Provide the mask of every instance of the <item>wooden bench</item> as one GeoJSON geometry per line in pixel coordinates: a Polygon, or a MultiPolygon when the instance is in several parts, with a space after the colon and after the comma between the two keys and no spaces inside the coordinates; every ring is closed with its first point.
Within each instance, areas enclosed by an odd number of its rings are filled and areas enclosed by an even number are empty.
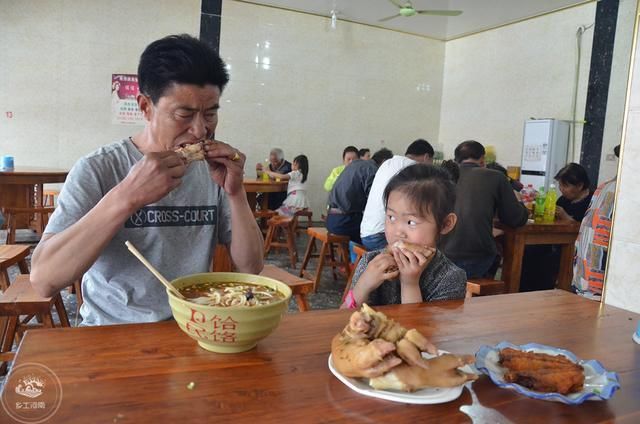
{"type": "Polygon", "coordinates": [[[29,270],[26,260],[30,252],[30,247],[27,245],[0,245],[0,289],[4,291],[9,287],[10,283],[8,272],[8,268],[15,265],[19,267],[21,273],[28,274],[29,270]]]}
{"type": "Polygon", "coordinates": [[[291,267],[295,269],[298,256],[295,241],[295,228],[297,224],[297,217],[287,217],[275,216],[268,220],[268,229],[265,239],[264,252],[265,258],[269,253],[272,248],[283,248],[288,250],[291,263],[291,267]]]}
{"type": "Polygon", "coordinates": [[[262,276],[275,279],[288,285],[291,289],[297,305],[300,311],[305,313],[309,308],[308,302],[306,296],[313,291],[313,282],[309,280],[291,274],[273,265],[265,265],[263,271],[259,274],[262,276]]]}
{"type": "Polygon", "coordinates": [[[473,296],[481,296],[501,294],[505,293],[505,285],[504,281],[500,281],[491,279],[486,279],[483,278],[479,279],[472,279],[467,282],[466,289],[466,293],[465,297],[469,298],[473,296]]]}
{"type": "Polygon", "coordinates": [[[350,270],[349,259],[349,237],[330,233],[323,227],[312,227],[307,229],[309,239],[299,275],[302,278],[305,274],[305,270],[311,258],[318,258],[318,264],[315,274],[308,273],[314,284],[314,292],[317,290],[318,284],[322,274],[322,270],[325,265],[332,267],[334,280],[337,280],[336,268],[341,267],[345,270],[345,274],[348,275],[350,270]],[[322,244],[318,254],[313,253],[316,249],[315,244],[316,240],[320,240],[322,244]],[[341,260],[336,260],[335,255],[335,248],[337,244],[338,250],[338,254],[341,260]]]}
{"type": "Polygon", "coordinates": [[[54,328],[54,323],[50,308],[55,307],[62,327],[70,327],[67,314],[60,293],[52,297],[43,297],[37,294],[31,284],[28,274],[20,274],[5,292],[0,297],[0,318],[7,324],[0,345],[0,375],[5,375],[7,368],[7,363],[13,359],[14,355],[11,351],[15,340],[18,344],[25,330],[32,328],[54,328]],[[40,318],[41,324],[28,324],[34,316],[40,318]],[[23,315],[27,316],[21,319],[23,315]]]}
{"type": "Polygon", "coordinates": [[[10,207],[4,209],[7,231],[6,244],[15,244],[16,240],[16,233],[19,220],[16,218],[20,215],[29,215],[29,222],[34,215],[37,223],[37,227],[39,234],[43,233],[48,221],[49,217],[54,211],[54,207],[45,207],[23,208],[10,207]]]}

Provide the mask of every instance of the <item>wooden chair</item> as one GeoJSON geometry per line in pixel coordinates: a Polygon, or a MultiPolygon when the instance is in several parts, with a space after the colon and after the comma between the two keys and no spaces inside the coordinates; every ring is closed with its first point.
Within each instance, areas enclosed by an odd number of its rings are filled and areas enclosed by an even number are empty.
{"type": "Polygon", "coordinates": [[[30,247],[26,245],[0,245],[0,288],[2,291],[6,291],[10,285],[8,270],[9,267],[16,265],[19,267],[21,273],[28,274],[29,270],[26,259],[30,252],[30,247]]]}
{"type": "Polygon", "coordinates": [[[467,282],[466,289],[466,293],[465,297],[470,298],[474,296],[481,296],[501,294],[505,293],[505,285],[504,281],[500,281],[491,279],[479,278],[481,279],[472,279],[467,282]]]}
{"type": "Polygon", "coordinates": [[[353,277],[356,269],[363,255],[368,252],[366,248],[359,244],[352,242],[352,247],[353,251],[356,255],[355,261],[351,265],[351,269],[342,295],[341,304],[343,303],[350,288],[352,284],[353,277]]]}
{"type": "Polygon", "coordinates": [[[267,209],[265,210],[261,210],[253,211],[253,215],[257,222],[262,232],[265,237],[268,230],[267,223],[269,219],[273,217],[278,215],[277,212],[267,209]]]}
{"type": "Polygon", "coordinates": [[[297,251],[295,243],[295,229],[297,221],[297,217],[287,217],[275,216],[268,220],[267,234],[265,238],[265,258],[269,253],[272,248],[284,248],[288,249],[291,263],[291,267],[295,269],[297,261],[297,251]]]}
{"type": "Polygon", "coordinates": [[[50,308],[55,307],[62,327],[70,327],[68,317],[61,297],[59,293],[52,297],[43,297],[37,294],[31,285],[28,274],[20,274],[0,298],[0,317],[6,321],[6,327],[3,333],[0,349],[0,375],[6,374],[7,363],[13,359],[14,355],[11,351],[15,340],[19,342],[25,330],[32,328],[55,328],[50,308]],[[28,324],[34,316],[39,317],[43,324],[28,324]],[[21,319],[23,315],[27,316],[21,319]]]}
{"type": "Polygon", "coordinates": [[[318,257],[318,263],[315,275],[310,273],[308,278],[314,281],[314,292],[317,291],[318,283],[322,274],[322,270],[325,265],[332,267],[334,280],[337,280],[336,267],[343,267],[347,275],[350,271],[349,258],[349,237],[329,233],[327,229],[322,227],[312,227],[307,229],[307,233],[309,238],[299,277],[305,276],[305,270],[311,258],[318,257]],[[316,240],[320,240],[322,244],[318,254],[313,253],[316,249],[315,244],[316,240]],[[338,245],[340,260],[336,261],[334,251],[336,245],[338,245]]]}
{"type": "Polygon", "coordinates": [[[312,227],[312,222],[313,212],[308,209],[303,209],[296,212],[295,214],[298,218],[296,225],[295,232],[296,237],[300,233],[305,233],[308,228],[312,227]],[[301,221],[303,216],[307,218],[306,222],[301,221]]]}
{"type": "Polygon", "coordinates": [[[298,277],[272,265],[265,265],[263,271],[259,274],[262,276],[275,279],[288,285],[292,289],[292,293],[296,301],[297,306],[301,312],[305,312],[309,310],[309,307],[307,299],[307,295],[313,291],[313,281],[298,277]]]}
{"type": "Polygon", "coordinates": [[[60,194],[59,190],[51,189],[45,189],[47,190],[43,190],[43,207],[54,207],[55,205],[55,198],[60,194]]]}
{"type": "Polygon", "coordinates": [[[18,208],[17,208],[10,207],[4,208],[7,230],[6,244],[15,244],[16,240],[17,220],[17,216],[23,214],[31,215],[31,216],[35,215],[39,226],[38,228],[40,233],[43,233],[49,217],[54,211],[53,207],[18,208]]]}

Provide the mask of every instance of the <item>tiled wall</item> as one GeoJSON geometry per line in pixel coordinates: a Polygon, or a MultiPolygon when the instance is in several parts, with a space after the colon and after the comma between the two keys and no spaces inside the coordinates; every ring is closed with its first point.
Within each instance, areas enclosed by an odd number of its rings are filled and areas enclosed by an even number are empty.
{"type": "Polygon", "coordinates": [[[611,242],[606,285],[605,302],[640,314],[640,282],[638,278],[640,274],[640,198],[638,194],[640,186],[640,43],[636,47],[627,118],[625,139],[622,148],[621,162],[613,230],[611,242]]]}
{"type": "Polygon", "coordinates": [[[253,173],[254,163],[265,160],[271,147],[281,147],[290,161],[296,154],[306,153],[310,161],[309,181],[316,218],[326,204],[327,195],[321,186],[332,168],[340,164],[342,151],[347,145],[370,148],[372,152],[381,147],[387,147],[402,155],[408,144],[418,137],[433,141],[438,140],[444,56],[444,43],[367,26],[338,21],[335,30],[330,29],[330,19],[304,14],[224,0],[221,28],[221,54],[230,66],[231,81],[223,96],[220,125],[217,134],[220,139],[234,144],[248,153],[247,173],[253,173]]]}
{"type": "Polygon", "coordinates": [[[100,146],[134,134],[140,127],[111,125],[111,73],[136,73],[139,56],[148,43],[167,34],[185,32],[198,35],[200,22],[200,0],[156,0],[152,2],[60,0],[24,1],[1,1],[0,8],[0,100],[0,155],[10,154],[15,156],[16,165],[43,166],[69,168],[78,158],[100,146]],[[13,118],[7,118],[6,111],[13,112],[13,118]]]}

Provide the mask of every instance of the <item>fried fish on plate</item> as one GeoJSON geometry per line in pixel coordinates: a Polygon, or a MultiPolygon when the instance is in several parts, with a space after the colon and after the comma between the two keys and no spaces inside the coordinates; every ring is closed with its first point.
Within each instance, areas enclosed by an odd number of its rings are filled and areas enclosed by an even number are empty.
{"type": "Polygon", "coordinates": [[[530,389],[547,393],[551,392],[563,394],[575,393],[582,390],[584,383],[584,370],[582,366],[575,363],[562,355],[552,355],[541,353],[528,352],[510,348],[501,349],[499,363],[508,370],[504,375],[505,381],[518,384],[530,389]]]}

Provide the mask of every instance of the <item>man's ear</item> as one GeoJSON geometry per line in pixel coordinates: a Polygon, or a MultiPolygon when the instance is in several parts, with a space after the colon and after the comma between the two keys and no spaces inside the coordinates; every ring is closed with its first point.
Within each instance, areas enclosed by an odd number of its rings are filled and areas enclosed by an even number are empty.
{"type": "Polygon", "coordinates": [[[455,213],[451,213],[446,216],[444,220],[444,224],[440,232],[441,236],[447,234],[453,230],[457,222],[457,216],[455,213]]]}
{"type": "Polygon", "coordinates": [[[136,98],[139,108],[142,113],[145,120],[150,122],[153,110],[153,103],[149,97],[141,93],[139,93],[136,98]]]}

